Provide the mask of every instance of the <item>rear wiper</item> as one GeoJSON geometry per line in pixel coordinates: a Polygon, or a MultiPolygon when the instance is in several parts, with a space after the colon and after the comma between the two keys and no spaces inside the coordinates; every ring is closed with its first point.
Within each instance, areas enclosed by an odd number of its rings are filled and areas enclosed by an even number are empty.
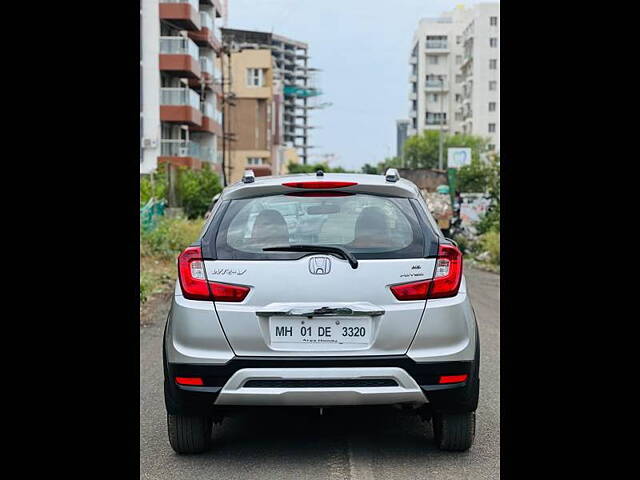
{"type": "Polygon", "coordinates": [[[314,252],[325,253],[333,253],[347,260],[353,269],[358,268],[358,260],[350,252],[345,249],[338,247],[315,245],[290,245],[288,246],[282,246],[266,247],[261,250],[266,251],[283,251],[281,252],[290,251],[314,252]]]}

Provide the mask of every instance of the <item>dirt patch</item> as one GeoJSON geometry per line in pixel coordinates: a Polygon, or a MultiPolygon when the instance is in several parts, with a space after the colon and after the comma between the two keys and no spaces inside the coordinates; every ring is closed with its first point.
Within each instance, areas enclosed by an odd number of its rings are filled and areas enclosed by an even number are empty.
{"type": "Polygon", "coordinates": [[[171,297],[173,294],[173,290],[170,290],[152,294],[145,303],[140,306],[140,326],[144,327],[159,321],[163,321],[166,319],[170,306],[171,297]]]}

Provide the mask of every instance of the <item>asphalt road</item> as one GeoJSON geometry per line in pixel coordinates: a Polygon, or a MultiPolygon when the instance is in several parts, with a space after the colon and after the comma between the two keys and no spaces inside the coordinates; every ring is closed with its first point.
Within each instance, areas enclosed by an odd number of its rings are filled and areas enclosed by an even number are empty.
{"type": "Polygon", "coordinates": [[[161,342],[166,310],[159,311],[153,324],[140,329],[140,477],[146,479],[273,479],[281,480],[324,479],[383,480],[406,479],[494,479],[500,478],[500,344],[499,275],[467,268],[466,274],[471,298],[477,315],[481,340],[481,387],[475,443],[467,453],[440,452],[434,445],[431,424],[421,422],[417,417],[389,407],[327,409],[321,417],[316,410],[270,410],[268,416],[249,413],[226,419],[213,433],[214,445],[210,452],[195,456],[182,456],[175,454],[168,443],[162,385],[161,342]]]}

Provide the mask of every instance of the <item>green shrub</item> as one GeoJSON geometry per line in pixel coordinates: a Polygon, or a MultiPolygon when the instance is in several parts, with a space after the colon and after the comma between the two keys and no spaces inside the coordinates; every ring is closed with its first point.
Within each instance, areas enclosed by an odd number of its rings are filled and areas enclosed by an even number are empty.
{"type": "Polygon", "coordinates": [[[222,190],[219,176],[213,171],[207,168],[200,170],[183,170],[180,172],[179,189],[179,195],[184,212],[188,218],[193,219],[204,216],[204,215],[211,203],[213,197],[222,190]]]}
{"type": "Polygon", "coordinates": [[[477,248],[476,242],[474,242],[471,238],[461,235],[456,235],[453,239],[458,245],[463,254],[468,254],[474,252],[477,248]]]}
{"type": "Polygon", "coordinates": [[[146,175],[140,178],[140,202],[142,206],[147,203],[151,197],[158,199],[166,199],[167,193],[167,187],[166,164],[160,164],[153,176],[153,186],[152,188],[151,175],[146,175]]]}
{"type": "Polygon", "coordinates": [[[153,289],[153,283],[154,285],[153,279],[150,275],[146,273],[141,271],[140,274],[140,303],[145,303],[147,300],[153,289]]]}
{"type": "MultiPolygon", "coordinates": [[[[181,166],[177,170],[177,180],[176,193],[178,205],[183,208],[186,216],[191,219],[202,217],[211,203],[213,197],[223,189],[218,174],[206,167],[200,170],[191,170],[181,166]]],[[[154,175],[153,188],[150,175],[145,176],[140,179],[140,201],[142,206],[152,197],[168,201],[168,186],[167,169],[165,164],[160,164],[154,175]]]]}
{"type": "Polygon", "coordinates": [[[495,265],[500,265],[500,232],[496,231],[489,231],[480,236],[479,241],[483,251],[489,251],[489,262],[495,265]]]}
{"type": "Polygon", "coordinates": [[[141,229],[140,236],[140,247],[141,255],[148,256],[154,255],[166,258],[174,258],[185,248],[195,240],[197,239],[203,225],[203,219],[190,220],[183,218],[172,218],[162,217],[158,222],[156,228],[146,232],[141,229]]]}

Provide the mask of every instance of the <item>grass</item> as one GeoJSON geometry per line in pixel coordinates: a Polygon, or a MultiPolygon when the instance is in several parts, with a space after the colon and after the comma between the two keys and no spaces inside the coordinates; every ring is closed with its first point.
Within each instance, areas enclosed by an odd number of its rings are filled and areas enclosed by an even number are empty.
{"type": "Polygon", "coordinates": [[[141,306],[147,302],[155,295],[161,294],[172,290],[175,284],[177,268],[176,264],[177,258],[181,251],[197,239],[204,223],[203,219],[190,220],[182,218],[163,218],[158,221],[156,228],[147,232],[141,230],[140,237],[140,302],[141,306]]]}

